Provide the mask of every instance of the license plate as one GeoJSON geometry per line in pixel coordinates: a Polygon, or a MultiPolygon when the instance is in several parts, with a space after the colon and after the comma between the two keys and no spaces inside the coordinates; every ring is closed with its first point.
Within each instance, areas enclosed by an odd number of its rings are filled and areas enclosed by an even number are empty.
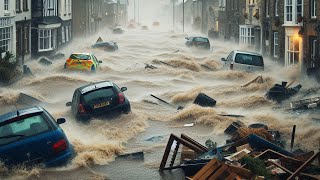
{"type": "Polygon", "coordinates": [[[107,106],[111,103],[109,102],[102,102],[104,103],[96,104],[95,103],[94,108],[99,108],[107,106]]]}

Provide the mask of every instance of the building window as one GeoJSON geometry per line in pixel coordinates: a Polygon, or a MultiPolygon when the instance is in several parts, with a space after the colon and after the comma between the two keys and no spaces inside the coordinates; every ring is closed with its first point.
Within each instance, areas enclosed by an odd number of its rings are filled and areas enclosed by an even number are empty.
{"type": "Polygon", "coordinates": [[[286,0],[286,7],[285,5],[286,9],[286,13],[285,18],[286,16],[286,21],[292,21],[292,15],[293,9],[292,0],[286,0]]]}
{"type": "Polygon", "coordinates": [[[46,51],[53,50],[55,47],[56,40],[55,35],[56,37],[56,33],[55,29],[39,29],[39,51],[46,51]]]}
{"type": "Polygon", "coordinates": [[[68,14],[67,13],[67,0],[64,0],[64,15],[68,14]]]}
{"type": "Polygon", "coordinates": [[[270,16],[269,11],[269,0],[266,0],[265,3],[266,3],[265,7],[266,7],[265,11],[266,15],[266,17],[269,17],[270,16]]]}
{"type": "Polygon", "coordinates": [[[254,28],[251,26],[240,26],[240,44],[249,45],[254,45],[254,28]]]}
{"type": "Polygon", "coordinates": [[[65,43],[65,38],[66,34],[65,33],[65,29],[64,31],[65,27],[63,26],[62,25],[61,31],[62,43],[65,43]]]}
{"type": "Polygon", "coordinates": [[[279,3],[279,0],[275,0],[275,16],[279,16],[278,12],[278,8],[280,7],[278,7],[279,3]]]}
{"type": "Polygon", "coordinates": [[[310,3],[310,9],[311,7],[310,11],[311,15],[310,14],[311,18],[316,18],[317,14],[316,16],[316,4],[317,0],[311,0],[310,3]]]}
{"type": "Polygon", "coordinates": [[[7,11],[9,10],[9,0],[4,0],[4,10],[7,11]]]}
{"type": "Polygon", "coordinates": [[[297,11],[296,9],[297,13],[297,17],[303,17],[303,0],[297,0],[297,6],[296,4],[297,7],[297,11]]]}
{"type": "Polygon", "coordinates": [[[43,7],[43,15],[46,16],[57,16],[57,1],[55,0],[46,0],[45,2],[44,0],[43,7]]]}
{"type": "Polygon", "coordinates": [[[274,57],[278,57],[279,53],[279,49],[278,38],[279,40],[278,36],[278,32],[274,32],[274,48],[273,49],[274,53],[274,57]]]}
{"type": "Polygon", "coordinates": [[[19,13],[21,12],[21,0],[16,0],[16,12],[19,13]]]}
{"type": "Polygon", "coordinates": [[[11,51],[11,29],[10,27],[6,27],[4,28],[0,28],[0,49],[3,50],[7,51],[11,51]]]}
{"type": "Polygon", "coordinates": [[[317,41],[316,37],[311,37],[310,40],[310,48],[311,46],[310,51],[311,49],[310,57],[311,55],[310,59],[311,57],[310,66],[311,68],[315,68],[316,64],[316,60],[317,46],[317,41]]]}
{"type": "Polygon", "coordinates": [[[72,13],[71,6],[71,0],[68,0],[68,14],[70,15],[72,13]]]}
{"type": "Polygon", "coordinates": [[[293,36],[287,36],[287,45],[288,43],[287,52],[287,58],[286,62],[287,66],[294,65],[299,63],[300,51],[300,42],[299,37],[293,36]]]}
{"type": "Polygon", "coordinates": [[[69,40],[69,29],[67,25],[65,28],[66,30],[66,34],[65,32],[66,36],[66,42],[70,41],[69,40]]]}
{"type": "Polygon", "coordinates": [[[25,29],[24,32],[24,46],[25,54],[29,53],[30,52],[29,49],[30,49],[29,46],[29,42],[30,44],[29,39],[29,30],[30,30],[29,26],[25,26],[24,29],[25,29]]]}
{"type": "Polygon", "coordinates": [[[23,0],[23,11],[29,11],[28,6],[28,0],[23,0]]]}

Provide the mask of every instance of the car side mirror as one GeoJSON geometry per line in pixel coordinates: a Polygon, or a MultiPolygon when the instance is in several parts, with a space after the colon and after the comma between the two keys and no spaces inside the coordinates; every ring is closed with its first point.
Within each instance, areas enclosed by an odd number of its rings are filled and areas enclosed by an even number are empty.
{"type": "Polygon", "coordinates": [[[72,106],[72,102],[68,102],[67,101],[66,106],[72,106]]]}
{"type": "Polygon", "coordinates": [[[121,90],[121,92],[127,91],[127,87],[122,87],[121,90]]]}
{"type": "Polygon", "coordinates": [[[66,122],[66,119],[64,118],[60,118],[58,119],[57,120],[57,124],[62,124],[66,122]]]}
{"type": "Polygon", "coordinates": [[[100,63],[102,63],[102,61],[97,61],[100,63]]]}
{"type": "Polygon", "coordinates": [[[190,38],[186,37],[184,38],[187,40],[190,38]]]}
{"type": "Polygon", "coordinates": [[[221,58],[221,61],[226,61],[226,59],[225,58],[221,58]]]}

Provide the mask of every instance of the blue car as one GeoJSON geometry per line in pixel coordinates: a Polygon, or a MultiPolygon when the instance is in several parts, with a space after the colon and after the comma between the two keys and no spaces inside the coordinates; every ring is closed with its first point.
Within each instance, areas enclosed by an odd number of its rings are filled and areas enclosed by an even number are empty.
{"type": "Polygon", "coordinates": [[[0,161],[9,167],[18,165],[31,166],[38,165],[48,167],[53,167],[65,165],[74,157],[74,150],[60,126],[58,125],[66,122],[65,118],[61,118],[56,121],[54,119],[43,107],[32,107],[30,108],[22,109],[2,115],[0,115],[0,161]]]}

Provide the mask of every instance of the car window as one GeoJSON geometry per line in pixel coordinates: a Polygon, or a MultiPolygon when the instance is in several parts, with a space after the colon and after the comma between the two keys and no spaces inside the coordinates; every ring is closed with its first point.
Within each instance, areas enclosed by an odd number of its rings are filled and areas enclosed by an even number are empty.
{"type": "Polygon", "coordinates": [[[51,129],[43,114],[40,114],[29,117],[0,126],[0,141],[0,145],[6,144],[18,140],[22,137],[26,137],[31,136],[45,132],[50,130],[51,129]],[[11,137],[5,138],[1,138],[1,137],[5,137],[8,136],[13,136],[11,137]],[[14,135],[18,135],[19,136],[14,136],[14,135]]]}
{"type": "Polygon", "coordinates": [[[97,58],[93,55],[92,54],[93,59],[97,64],[98,62],[97,58]]]}
{"type": "Polygon", "coordinates": [[[227,61],[231,61],[234,55],[234,51],[233,51],[228,55],[227,60],[227,61]]]}
{"type": "Polygon", "coordinates": [[[207,43],[208,41],[208,39],[206,38],[202,38],[197,37],[193,39],[195,40],[193,41],[199,42],[203,42],[207,43]]]}
{"type": "Polygon", "coordinates": [[[70,59],[76,59],[85,60],[89,60],[90,58],[90,56],[89,55],[81,54],[72,54],[70,57],[70,59]]]}
{"type": "Polygon", "coordinates": [[[235,62],[237,63],[250,65],[257,66],[262,66],[264,65],[262,56],[247,54],[238,53],[235,58],[235,62]]]}
{"type": "Polygon", "coordinates": [[[89,103],[97,101],[97,100],[101,100],[115,95],[114,91],[112,87],[107,87],[109,88],[104,88],[93,91],[87,92],[89,93],[84,94],[83,99],[85,103],[89,103]]]}

